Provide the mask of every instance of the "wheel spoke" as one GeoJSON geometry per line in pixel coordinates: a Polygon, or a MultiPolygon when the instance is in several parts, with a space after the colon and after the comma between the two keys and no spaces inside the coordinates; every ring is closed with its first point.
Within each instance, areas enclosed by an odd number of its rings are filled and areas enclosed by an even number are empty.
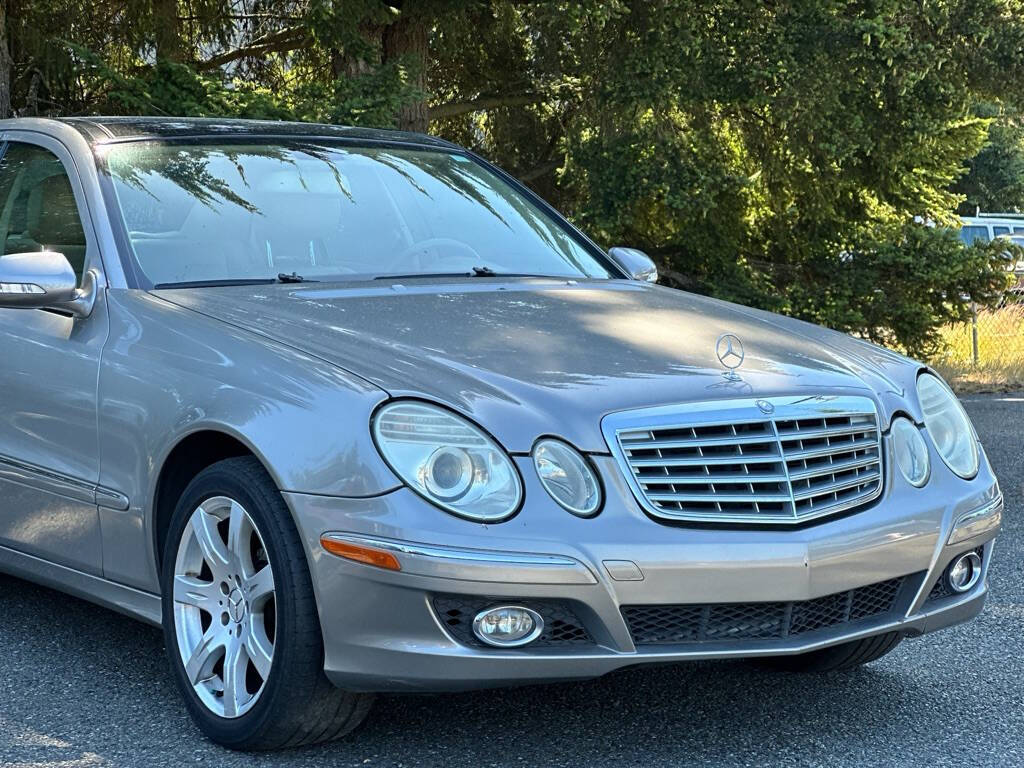
{"type": "Polygon", "coordinates": [[[175,602],[195,606],[205,610],[212,614],[216,609],[215,604],[220,594],[217,582],[205,582],[193,576],[183,575],[176,575],[174,581],[173,598],[175,602]]]}
{"type": "Polygon", "coordinates": [[[248,539],[245,535],[245,522],[246,514],[242,507],[236,502],[232,501],[230,506],[227,543],[227,548],[229,556],[233,557],[236,564],[243,565],[249,560],[248,539]]]}
{"type": "Polygon", "coordinates": [[[274,579],[272,570],[270,566],[266,565],[253,576],[246,580],[246,587],[247,597],[251,604],[256,604],[262,602],[274,593],[275,589],[274,579]]]}
{"type": "Polygon", "coordinates": [[[268,678],[272,664],[273,647],[268,637],[262,620],[258,615],[250,614],[247,629],[247,635],[245,639],[246,650],[249,658],[264,681],[268,678]]]}
{"type": "Polygon", "coordinates": [[[217,522],[215,518],[207,513],[201,507],[192,514],[191,525],[196,539],[208,564],[215,575],[228,566],[229,562],[228,551],[217,528],[217,522]]]}
{"type": "Polygon", "coordinates": [[[224,685],[223,696],[224,713],[226,717],[236,717],[240,707],[246,703],[249,697],[246,687],[246,669],[248,662],[248,656],[241,643],[236,641],[228,644],[223,667],[224,671],[223,676],[224,685]]]}
{"type": "Polygon", "coordinates": [[[216,630],[211,626],[194,649],[185,665],[186,676],[193,685],[211,677],[213,668],[220,655],[218,651],[225,645],[221,629],[216,630]]]}

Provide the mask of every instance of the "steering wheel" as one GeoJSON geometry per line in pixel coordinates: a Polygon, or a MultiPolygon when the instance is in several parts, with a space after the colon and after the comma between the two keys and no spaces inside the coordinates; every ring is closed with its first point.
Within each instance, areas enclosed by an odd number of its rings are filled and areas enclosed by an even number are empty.
{"type": "MultiPolygon", "coordinates": [[[[396,257],[395,261],[399,266],[408,258],[416,255],[418,251],[425,251],[429,249],[443,247],[459,251],[470,256],[471,261],[467,268],[476,265],[480,265],[482,260],[479,253],[466,243],[449,237],[436,237],[419,241],[407,247],[396,257]]],[[[421,258],[417,256],[416,263],[421,269],[423,265],[421,258]]],[[[434,262],[439,260],[435,257],[434,262]]]]}

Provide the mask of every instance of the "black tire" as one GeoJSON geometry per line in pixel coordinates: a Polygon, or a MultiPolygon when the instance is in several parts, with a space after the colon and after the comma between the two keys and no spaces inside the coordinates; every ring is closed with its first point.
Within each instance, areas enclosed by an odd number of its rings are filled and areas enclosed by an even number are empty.
{"type": "Polygon", "coordinates": [[[193,719],[208,738],[225,747],[241,750],[265,750],[296,747],[341,738],[365,720],[374,696],[349,692],[334,687],[325,676],[323,641],[305,552],[284,500],[259,461],[250,456],[225,460],[206,468],[192,480],[179,500],[166,539],[162,567],[163,619],[165,642],[175,680],[193,719]],[[227,496],[243,505],[258,528],[274,575],[276,615],[273,663],[261,694],[249,711],[237,718],[222,717],[207,708],[188,681],[178,648],[172,599],[175,562],[179,543],[194,510],[205,500],[215,496],[227,496]]]}
{"type": "Polygon", "coordinates": [[[902,636],[898,633],[893,632],[846,643],[803,654],[789,656],[767,657],[761,663],[776,670],[801,673],[820,673],[850,669],[875,661],[891,651],[900,643],[902,636]]]}

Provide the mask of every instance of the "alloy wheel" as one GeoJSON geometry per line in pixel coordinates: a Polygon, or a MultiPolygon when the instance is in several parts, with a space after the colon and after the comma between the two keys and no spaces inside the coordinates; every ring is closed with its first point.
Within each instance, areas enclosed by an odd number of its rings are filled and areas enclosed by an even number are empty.
{"type": "Polygon", "coordinates": [[[200,700],[213,714],[226,718],[239,718],[254,706],[266,687],[273,663],[276,626],[276,608],[274,575],[261,535],[251,516],[236,500],[223,496],[216,496],[203,501],[193,512],[181,535],[174,568],[173,609],[176,641],[186,677],[200,700]]]}

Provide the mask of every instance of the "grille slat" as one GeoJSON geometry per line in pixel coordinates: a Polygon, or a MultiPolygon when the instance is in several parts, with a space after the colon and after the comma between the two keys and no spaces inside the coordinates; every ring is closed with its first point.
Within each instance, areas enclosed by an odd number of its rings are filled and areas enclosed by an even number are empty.
{"type": "Polygon", "coordinates": [[[881,440],[874,403],[866,398],[775,398],[762,414],[758,407],[770,401],[728,401],[696,405],[692,414],[686,405],[616,415],[608,435],[640,501],[652,515],[671,519],[725,522],[800,522],[867,504],[881,494],[883,483],[881,440]],[[652,419],[644,415],[655,410],[652,419]],[[751,411],[761,418],[750,418],[751,411]]]}
{"type": "Polygon", "coordinates": [[[859,439],[855,442],[845,442],[803,450],[790,450],[786,452],[787,459],[793,461],[820,458],[876,447],[878,442],[876,437],[859,439]]]}
{"type": "Polygon", "coordinates": [[[668,440],[647,439],[642,440],[622,439],[623,444],[632,450],[655,449],[663,450],[670,449],[709,447],[724,445],[774,444],[775,438],[770,434],[755,436],[741,436],[737,435],[714,438],[699,438],[668,440]]]}
{"type": "Polygon", "coordinates": [[[690,457],[663,457],[634,459],[630,463],[637,467],[688,466],[705,466],[730,465],[738,463],[749,464],[779,463],[781,458],[778,454],[742,454],[738,453],[734,455],[724,456],[709,455],[705,456],[697,455],[690,457]],[[743,462],[736,462],[741,458],[743,462]]]}
{"type": "Polygon", "coordinates": [[[819,496],[860,487],[877,481],[880,476],[878,470],[873,470],[867,474],[859,475],[851,479],[832,482],[822,486],[815,486],[806,491],[794,492],[793,497],[795,501],[801,501],[819,496]]]}
{"type": "Polygon", "coordinates": [[[770,474],[723,473],[709,474],[701,472],[687,475],[676,474],[654,475],[644,475],[637,478],[642,485],[659,485],[672,484],[679,485],[717,483],[723,484],[734,483],[760,484],[786,482],[786,473],[770,474]]]}
{"type": "Polygon", "coordinates": [[[893,612],[901,590],[908,577],[899,577],[874,584],[805,601],[778,602],[632,606],[623,606],[621,610],[636,646],[697,643],[712,643],[748,640],[780,639],[833,628],[866,619],[881,617],[893,612]]]}
{"type": "Polygon", "coordinates": [[[709,491],[705,493],[648,493],[648,497],[652,500],[669,502],[680,501],[706,502],[711,501],[722,503],[750,503],[757,502],[761,503],[776,502],[782,503],[791,501],[791,494],[733,493],[724,493],[716,491],[709,491]]]}
{"type": "Polygon", "coordinates": [[[857,424],[849,426],[830,428],[804,430],[798,429],[779,429],[779,438],[784,442],[797,439],[804,440],[831,438],[854,435],[863,435],[874,431],[874,424],[867,425],[857,424]]]}
{"type": "Polygon", "coordinates": [[[835,462],[827,465],[823,468],[815,468],[807,470],[795,471],[790,471],[790,478],[793,482],[797,481],[811,479],[821,476],[828,473],[838,473],[868,467],[878,463],[878,459],[877,455],[872,454],[865,457],[856,457],[835,462]]]}

